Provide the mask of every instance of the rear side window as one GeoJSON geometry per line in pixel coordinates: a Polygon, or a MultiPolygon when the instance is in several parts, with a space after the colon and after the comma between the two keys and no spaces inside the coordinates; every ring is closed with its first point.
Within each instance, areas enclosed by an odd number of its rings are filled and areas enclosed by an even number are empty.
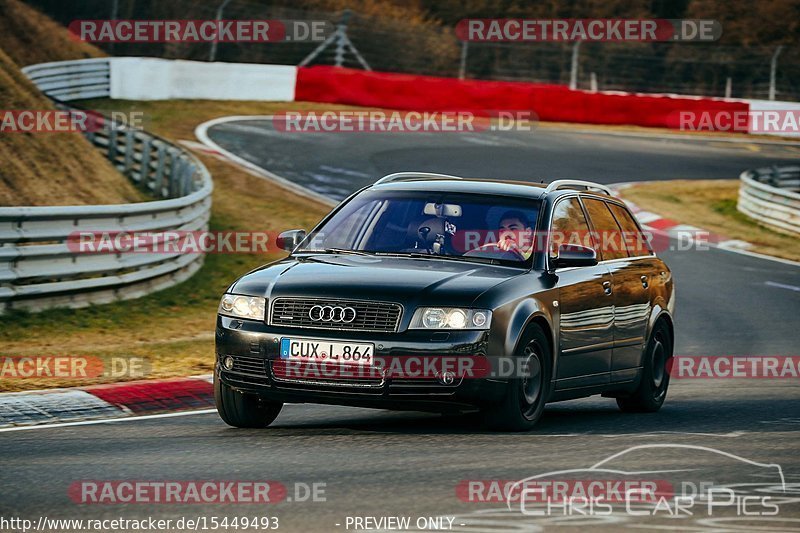
{"type": "Polygon", "coordinates": [[[556,257],[559,244],[578,244],[589,247],[593,247],[589,231],[589,227],[582,208],[577,197],[559,201],[553,211],[550,236],[550,257],[556,257]]]}
{"type": "Polygon", "coordinates": [[[627,258],[628,254],[624,246],[621,230],[607,205],[604,201],[588,198],[583,198],[584,204],[592,225],[598,257],[608,260],[623,258],[627,258]]]}
{"type": "Polygon", "coordinates": [[[651,250],[647,241],[629,211],[625,208],[617,204],[609,203],[609,207],[623,232],[623,237],[624,243],[630,257],[647,256],[651,254],[651,250]]]}

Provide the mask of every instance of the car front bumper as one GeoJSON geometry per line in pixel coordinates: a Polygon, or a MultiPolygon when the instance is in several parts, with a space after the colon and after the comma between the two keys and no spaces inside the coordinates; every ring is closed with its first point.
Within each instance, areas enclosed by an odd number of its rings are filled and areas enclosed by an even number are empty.
{"type": "Polygon", "coordinates": [[[268,400],[298,403],[320,403],[394,409],[448,411],[469,409],[500,401],[508,388],[506,382],[484,374],[456,375],[452,383],[446,384],[438,377],[426,372],[419,376],[398,374],[384,376],[377,374],[342,377],[338,375],[321,375],[317,373],[287,374],[281,371],[280,347],[282,338],[301,338],[320,339],[339,342],[372,343],[376,360],[414,360],[422,363],[446,357],[455,359],[460,356],[489,360],[487,331],[434,332],[422,330],[411,330],[395,333],[378,333],[274,327],[260,322],[217,316],[215,379],[242,392],[258,394],[268,400]],[[225,369],[221,362],[227,357],[233,357],[233,369],[225,369]]]}

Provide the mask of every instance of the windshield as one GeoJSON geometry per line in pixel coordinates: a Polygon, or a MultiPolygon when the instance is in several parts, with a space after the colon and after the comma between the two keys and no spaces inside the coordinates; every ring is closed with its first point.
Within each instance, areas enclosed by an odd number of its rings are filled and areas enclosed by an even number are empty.
{"type": "Polygon", "coordinates": [[[522,265],[531,258],[533,249],[531,235],[536,224],[540,203],[536,200],[462,193],[369,191],[359,195],[344,206],[320,227],[309,235],[296,252],[339,253],[361,253],[393,255],[433,256],[447,259],[522,265]]]}

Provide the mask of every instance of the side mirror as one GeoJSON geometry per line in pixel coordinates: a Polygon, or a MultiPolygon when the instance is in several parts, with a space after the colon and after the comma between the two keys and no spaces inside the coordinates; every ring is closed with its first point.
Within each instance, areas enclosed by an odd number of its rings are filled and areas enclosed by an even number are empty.
{"type": "Polygon", "coordinates": [[[596,253],[594,249],[580,245],[568,244],[561,244],[558,249],[558,255],[550,260],[554,268],[593,266],[598,263],[596,253]]]}
{"type": "Polygon", "coordinates": [[[277,246],[283,250],[291,252],[302,242],[306,235],[306,230],[297,229],[295,230],[290,230],[280,233],[276,241],[277,246]]]}

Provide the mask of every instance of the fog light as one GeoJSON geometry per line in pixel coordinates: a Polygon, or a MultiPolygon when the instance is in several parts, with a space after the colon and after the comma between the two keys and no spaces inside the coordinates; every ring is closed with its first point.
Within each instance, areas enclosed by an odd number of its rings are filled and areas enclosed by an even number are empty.
{"type": "Polygon", "coordinates": [[[223,365],[226,370],[232,370],[234,366],[234,358],[230,356],[226,356],[223,360],[223,365]]]}
{"type": "Polygon", "coordinates": [[[455,373],[447,371],[449,372],[439,373],[437,377],[440,383],[444,385],[448,385],[448,386],[453,384],[455,380],[455,373]]]}

